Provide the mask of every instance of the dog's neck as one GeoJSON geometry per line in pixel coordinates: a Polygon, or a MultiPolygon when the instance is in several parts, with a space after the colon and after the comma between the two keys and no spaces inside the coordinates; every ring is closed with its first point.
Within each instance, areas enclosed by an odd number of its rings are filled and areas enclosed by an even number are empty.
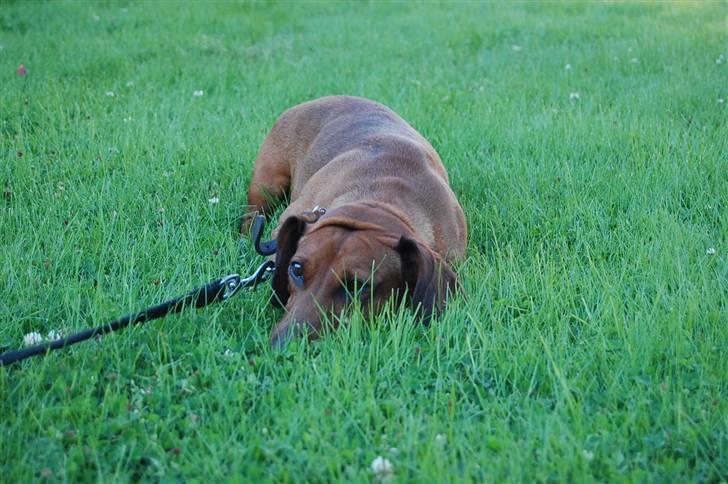
{"type": "Polygon", "coordinates": [[[308,234],[327,226],[340,226],[355,230],[374,230],[380,232],[384,235],[397,240],[403,235],[418,239],[416,229],[408,219],[403,212],[391,205],[377,200],[363,200],[355,202],[351,202],[329,210],[315,223],[310,226],[308,234]]]}

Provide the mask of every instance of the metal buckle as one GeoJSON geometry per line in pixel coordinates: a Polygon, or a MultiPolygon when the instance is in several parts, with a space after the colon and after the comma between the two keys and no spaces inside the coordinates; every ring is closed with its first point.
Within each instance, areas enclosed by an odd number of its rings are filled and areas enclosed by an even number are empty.
{"type": "Polygon", "coordinates": [[[257,268],[253,274],[245,278],[240,281],[240,286],[245,288],[250,287],[255,287],[259,283],[266,280],[271,277],[274,272],[275,262],[270,260],[266,261],[257,268]]]}
{"type": "Polygon", "coordinates": [[[224,287],[224,292],[222,296],[223,301],[228,299],[235,294],[240,287],[241,277],[237,274],[231,274],[222,278],[221,283],[224,287]]]}

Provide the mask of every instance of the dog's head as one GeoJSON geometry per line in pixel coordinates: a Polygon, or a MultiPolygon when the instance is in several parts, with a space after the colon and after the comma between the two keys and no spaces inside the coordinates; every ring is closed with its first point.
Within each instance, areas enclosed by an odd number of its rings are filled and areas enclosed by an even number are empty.
{"type": "Polygon", "coordinates": [[[323,312],[333,316],[332,323],[357,298],[366,314],[379,311],[388,298],[401,298],[405,293],[426,323],[432,314],[443,308],[448,292],[454,291],[458,280],[451,268],[431,249],[414,238],[412,229],[399,217],[377,205],[358,203],[340,207],[313,223],[304,216],[291,216],[280,226],[277,237],[276,271],[273,278],[274,301],[286,307],[286,314],[273,330],[270,344],[282,347],[290,338],[306,333],[311,340],[317,338],[321,331],[323,312]]]}

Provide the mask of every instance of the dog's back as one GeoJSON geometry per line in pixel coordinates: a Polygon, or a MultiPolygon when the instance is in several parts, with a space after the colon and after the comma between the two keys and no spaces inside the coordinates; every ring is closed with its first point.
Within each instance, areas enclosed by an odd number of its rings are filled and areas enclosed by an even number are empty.
{"type": "Polygon", "coordinates": [[[392,110],[381,104],[361,98],[346,96],[331,96],[305,103],[288,110],[277,121],[269,137],[277,146],[277,155],[284,160],[290,173],[290,192],[291,204],[281,218],[308,210],[317,205],[331,209],[349,202],[372,200],[387,203],[405,214],[419,230],[423,240],[446,259],[456,259],[464,256],[465,226],[464,216],[448,183],[448,176],[437,153],[427,140],[392,110]]]}
{"type": "Polygon", "coordinates": [[[304,185],[313,173],[342,154],[360,151],[363,159],[380,161],[394,156],[406,160],[420,160],[426,163],[447,182],[448,178],[438,155],[429,142],[396,113],[384,105],[362,98],[347,96],[329,96],[301,104],[288,110],[280,117],[273,130],[280,131],[286,142],[293,163],[305,166],[294,176],[292,193],[296,193],[295,184],[304,185]]]}

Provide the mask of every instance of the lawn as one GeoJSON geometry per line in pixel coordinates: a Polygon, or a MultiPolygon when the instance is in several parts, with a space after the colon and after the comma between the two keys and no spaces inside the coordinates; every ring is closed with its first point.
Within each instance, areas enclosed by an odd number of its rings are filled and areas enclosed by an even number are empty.
{"type": "Polygon", "coordinates": [[[0,4],[0,348],[21,348],[26,333],[73,332],[183,293],[197,285],[232,272],[248,273],[262,261],[236,233],[256,152],[276,117],[289,106],[327,94],[356,94],[388,104],[429,139],[441,155],[469,222],[468,258],[457,268],[465,290],[429,328],[418,326],[409,310],[393,307],[369,323],[355,311],[339,332],[314,344],[294,343],[284,351],[270,350],[267,336],[282,312],[271,308],[269,285],[205,310],[189,311],[0,370],[0,474],[5,482],[179,480],[368,481],[387,476],[399,481],[663,481],[724,482],[728,477],[728,64],[727,3],[697,3],[251,3],[15,2],[0,4]],[[391,462],[392,474],[376,476],[370,465],[379,455],[391,462]]]}

